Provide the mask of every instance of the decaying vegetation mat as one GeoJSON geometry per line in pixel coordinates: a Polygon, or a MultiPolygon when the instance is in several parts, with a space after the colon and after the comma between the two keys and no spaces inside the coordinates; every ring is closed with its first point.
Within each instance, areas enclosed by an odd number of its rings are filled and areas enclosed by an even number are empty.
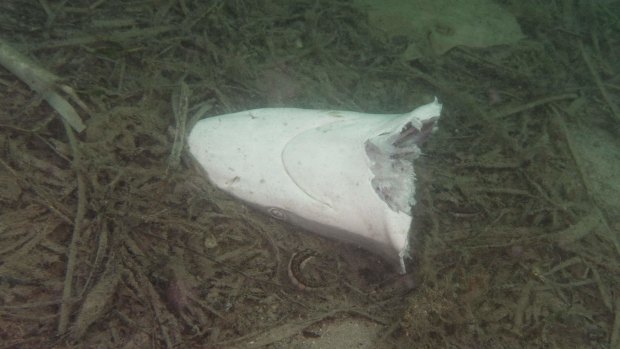
{"type": "Polygon", "coordinates": [[[576,155],[570,125],[605,128],[618,135],[618,2],[544,2],[503,1],[515,12],[528,39],[515,46],[478,49],[456,48],[444,55],[408,62],[400,58],[405,45],[372,31],[362,11],[343,1],[268,1],[259,5],[238,1],[103,1],[92,2],[10,1],[0,4],[0,27],[5,46],[30,57],[33,65],[56,75],[40,91],[8,70],[0,70],[0,347],[250,347],[285,347],[290,339],[321,337],[320,324],[354,317],[383,326],[373,347],[477,347],[618,347],[620,343],[620,252],[618,215],[595,197],[582,159],[576,155]],[[257,214],[210,187],[183,150],[184,133],[198,117],[264,106],[291,106],[379,112],[404,112],[424,100],[425,96],[439,95],[445,107],[439,130],[426,146],[426,156],[417,164],[420,173],[415,220],[413,275],[398,277],[379,261],[354,247],[328,242],[257,214]],[[298,291],[286,277],[286,263],[292,252],[309,247],[337,257],[335,286],[309,292],[298,291]],[[56,112],[50,90],[71,103],[86,127],[83,131],[56,112]]]}

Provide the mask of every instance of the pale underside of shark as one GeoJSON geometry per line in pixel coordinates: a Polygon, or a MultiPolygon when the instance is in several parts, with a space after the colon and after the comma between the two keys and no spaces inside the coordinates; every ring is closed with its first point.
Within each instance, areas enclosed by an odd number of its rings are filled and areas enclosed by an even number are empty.
{"type": "Polygon", "coordinates": [[[404,114],[369,114],[347,111],[313,110],[289,108],[264,108],[211,117],[199,121],[191,131],[188,140],[190,152],[205,171],[210,181],[219,188],[278,219],[286,221],[327,237],[353,243],[382,256],[396,265],[400,272],[405,272],[404,260],[409,250],[409,233],[412,221],[411,210],[415,202],[415,176],[413,162],[421,153],[419,145],[434,129],[441,112],[441,105],[436,100],[404,114]]]}

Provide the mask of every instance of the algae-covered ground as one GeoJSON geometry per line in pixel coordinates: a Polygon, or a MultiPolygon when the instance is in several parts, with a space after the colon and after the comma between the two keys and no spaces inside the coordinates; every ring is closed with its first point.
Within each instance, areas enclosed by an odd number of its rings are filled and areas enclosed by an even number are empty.
{"type": "MultiPolygon", "coordinates": [[[[459,27],[442,20],[441,12],[411,37],[383,28],[376,10],[357,1],[335,0],[204,1],[196,0],[101,0],[97,1],[11,0],[0,2],[0,64],[0,118],[0,348],[619,348],[620,342],[620,1],[493,1],[522,31],[505,42],[479,40],[485,44],[457,41],[457,34],[490,35],[485,17],[462,17],[459,27]],[[423,147],[424,155],[416,162],[417,188],[408,275],[400,275],[381,259],[357,247],[330,241],[259,213],[211,186],[184,147],[184,136],[198,118],[261,107],[295,107],[381,113],[405,113],[435,96],[444,104],[438,130],[423,147]],[[307,248],[329,257],[329,265],[317,258],[313,267],[333,281],[329,287],[299,291],[286,274],[290,256],[307,248]],[[47,85],[38,85],[6,67],[9,49],[29,59],[10,62],[33,74],[52,73],[47,85]],[[73,127],[55,111],[53,95],[68,101],[86,128],[73,127]],[[451,45],[432,50],[440,35],[451,45]]],[[[382,12],[382,20],[398,15],[402,22],[404,10],[382,12]]]]}

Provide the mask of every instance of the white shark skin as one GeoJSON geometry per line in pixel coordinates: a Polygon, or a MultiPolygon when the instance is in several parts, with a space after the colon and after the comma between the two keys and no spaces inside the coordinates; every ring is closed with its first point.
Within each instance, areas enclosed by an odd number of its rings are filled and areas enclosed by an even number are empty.
{"type": "MultiPolygon", "coordinates": [[[[401,273],[405,273],[404,258],[408,253],[408,236],[412,220],[411,213],[415,194],[413,166],[410,161],[394,163],[391,159],[395,148],[393,143],[412,126],[421,131],[424,124],[438,120],[442,105],[435,101],[405,114],[367,114],[354,112],[281,108],[258,109],[206,118],[198,122],[191,131],[188,140],[190,152],[205,171],[210,181],[217,187],[279,219],[284,220],[325,236],[356,244],[383,256],[396,265],[401,273]],[[387,183],[383,189],[384,182],[377,183],[378,177],[386,178],[387,183]],[[391,195],[404,197],[392,200],[391,195]]],[[[406,147],[415,159],[420,153],[416,143],[406,147]]]]}

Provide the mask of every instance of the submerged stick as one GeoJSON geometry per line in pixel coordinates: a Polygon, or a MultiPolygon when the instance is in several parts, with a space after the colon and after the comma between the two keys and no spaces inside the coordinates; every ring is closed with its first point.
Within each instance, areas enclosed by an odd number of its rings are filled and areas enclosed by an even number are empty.
{"type": "Polygon", "coordinates": [[[78,199],[71,240],[68,248],[67,263],[63,288],[62,300],[59,317],[59,322],[57,331],[58,335],[64,334],[67,330],[70,312],[70,300],[72,296],[73,280],[77,256],[77,243],[80,238],[80,233],[86,210],[86,186],[84,178],[81,171],[81,155],[78,147],[77,140],[68,122],[64,122],[65,128],[73,154],[73,168],[76,173],[77,181],[77,190],[78,199]]]}
{"type": "Polygon", "coordinates": [[[179,89],[174,92],[172,98],[172,107],[176,123],[176,127],[173,146],[168,159],[168,169],[176,169],[180,162],[181,153],[185,144],[186,126],[189,104],[189,99],[191,92],[187,84],[183,80],[180,83],[179,89]]]}

